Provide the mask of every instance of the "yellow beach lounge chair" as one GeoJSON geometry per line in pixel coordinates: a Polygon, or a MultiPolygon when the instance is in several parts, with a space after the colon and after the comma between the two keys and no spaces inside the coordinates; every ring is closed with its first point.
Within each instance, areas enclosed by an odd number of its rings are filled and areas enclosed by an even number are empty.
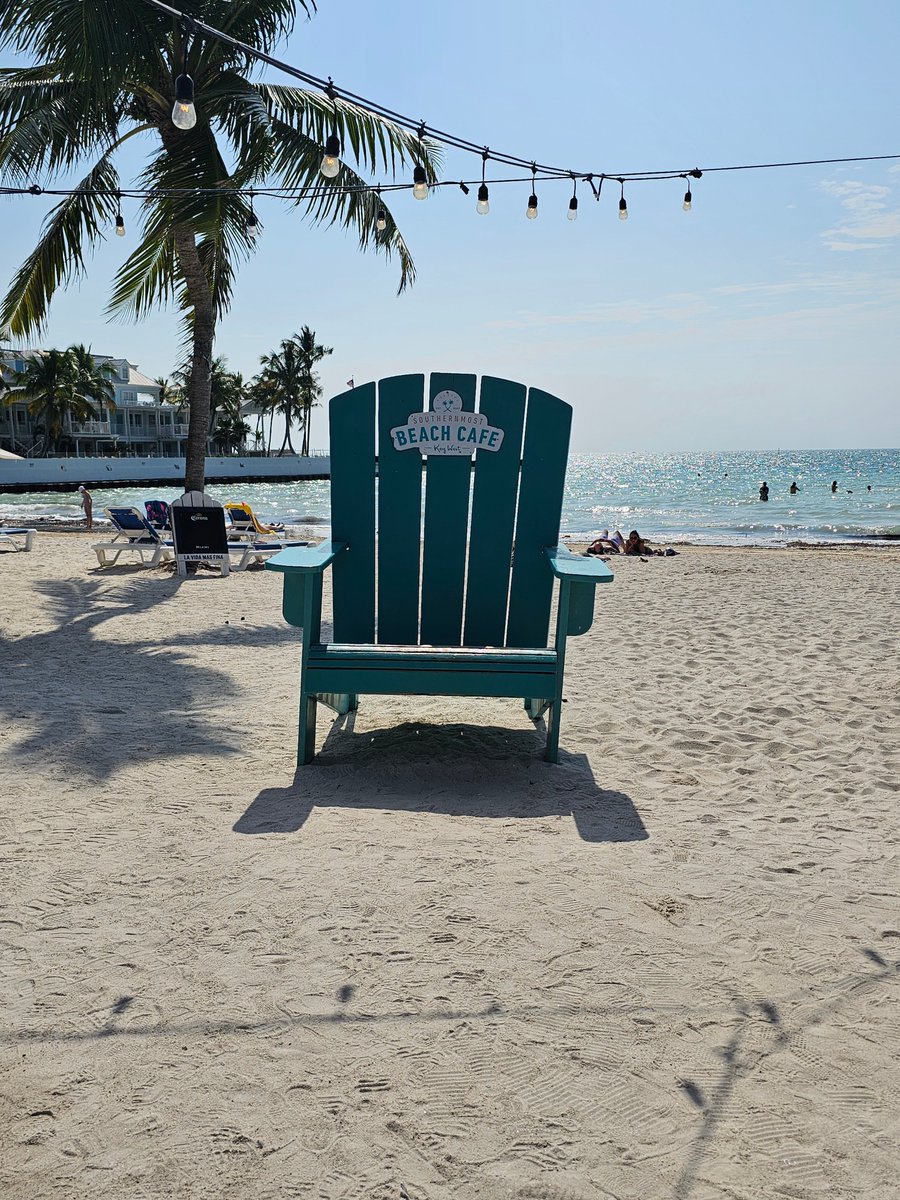
{"type": "Polygon", "coordinates": [[[256,540],[261,535],[283,534],[284,525],[267,525],[259,521],[250,505],[245,502],[228,502],[224,506],[231,523],[228,529],[228,540],[256,540]]]}

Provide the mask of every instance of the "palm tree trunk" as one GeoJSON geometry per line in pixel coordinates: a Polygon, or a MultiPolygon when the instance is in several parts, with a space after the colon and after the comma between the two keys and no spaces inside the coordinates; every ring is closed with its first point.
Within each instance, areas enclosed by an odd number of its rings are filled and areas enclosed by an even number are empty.
{"type": "Polygon", "coordinates": [[[205,464],[210,417],[211,372],[216,321],[211,287],[198,254],[194,234],[185,225],[174,229],[175,249],[193,310],[193,340],[190,376],[188,386],[189,420],[184,487],[186,491],[203,491],[205,482],[205,464]]]}

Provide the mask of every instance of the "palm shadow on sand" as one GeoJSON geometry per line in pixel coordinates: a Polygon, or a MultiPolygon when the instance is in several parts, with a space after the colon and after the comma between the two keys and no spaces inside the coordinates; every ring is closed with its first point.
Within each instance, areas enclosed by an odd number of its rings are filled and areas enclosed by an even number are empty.
{"type": "Polygon", "coordinates": [[[404,723],[390,728],[355,732],[353,714],[335,721],[322,749],[311,764],[298,769],[290,786],[262,790],[235,824],[233,830],[244,835],[299,831],[315,807],[372,808],[465,817],[516,819],[571,814],[583,840],[593,842],[627,842],[647,839],[649,835],[629,796],[597,785],[586,756],[561,752],[558,765],[544,762],[542,738],[533,731],[463,724],[404,723]]]}
{"type": "MultiPolygon", "coordinates": [[[[179,578],[139,568],[137,573],[123,568],[116,586],[109,586],[112,577],[39,581],[33,590],[50,622],[35,622],[35,628],[14,638],[0,633],[0,720],[9,736],[3,750],[22,767],[51,763],[55,770],[105,781],[127,765],[165,761],[176,748],[179,753],[207,760],[224,759],[239,754],[232,735],[208,714],[208,696],[237,699],[238,689],[230,672],[197,662],[198,646],[257,648],[290,643],[294,636],[290,627],[229,625],[224,617],[210,629],[158,632],[154,612],[173,599],[183,582],[179,578]],[[109,637],[104,627],[118,621],[118,636],[109,637]]],[[[211,589],[203,602],[214,606],[218,597],[211,589]]]]}

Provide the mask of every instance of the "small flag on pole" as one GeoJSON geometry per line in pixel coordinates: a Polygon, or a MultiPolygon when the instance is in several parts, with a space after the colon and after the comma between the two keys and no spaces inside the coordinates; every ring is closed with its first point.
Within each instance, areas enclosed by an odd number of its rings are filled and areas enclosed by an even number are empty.
{"type": "Polygon", "coordinates": [[[347,381],[346,386],[351,389],[355,387],[354,379],[352,377],[351,379],[347,381]]]}

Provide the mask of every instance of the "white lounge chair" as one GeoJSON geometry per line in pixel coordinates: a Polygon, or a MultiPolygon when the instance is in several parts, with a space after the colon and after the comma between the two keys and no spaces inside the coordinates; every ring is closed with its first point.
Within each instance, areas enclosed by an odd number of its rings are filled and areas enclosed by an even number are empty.
{"type": "Polygon", "coordinates": [[[268,558],[285,549],[292,547],[304,547],[310,544],[306,541],[276,541],[261,539],[254,541],[229,543],[229,551],[232,556],[240,555],[238,562],[232,562],[231,570],[238,571],[244,570],[252,562],[263,564],[268,558]]]}
{"type": "Polygon", "coordinates": [[[148,565],[152,567],[173,556],[173,543],[162,539],[157,531],[138,510],[132,507],[110,507],[103,509],[117,533],[111,542],[95,544],[93,548],[101,567],[114,564],[122,552],[130,551],[138,553],[143,564],[145,552],[150,555],[148,565]]]}
{"type": "Polygon", "coordinates": [[[8,542],[11,547],[16,551],[22,551],[27,552],[32,549],[35,532],[33,529],[18,528],[0,528],[0,542],[8,542]],[[15,539],[17,537],[24,537],[25,541],[24,545],[20,545],[15,539]]]}

